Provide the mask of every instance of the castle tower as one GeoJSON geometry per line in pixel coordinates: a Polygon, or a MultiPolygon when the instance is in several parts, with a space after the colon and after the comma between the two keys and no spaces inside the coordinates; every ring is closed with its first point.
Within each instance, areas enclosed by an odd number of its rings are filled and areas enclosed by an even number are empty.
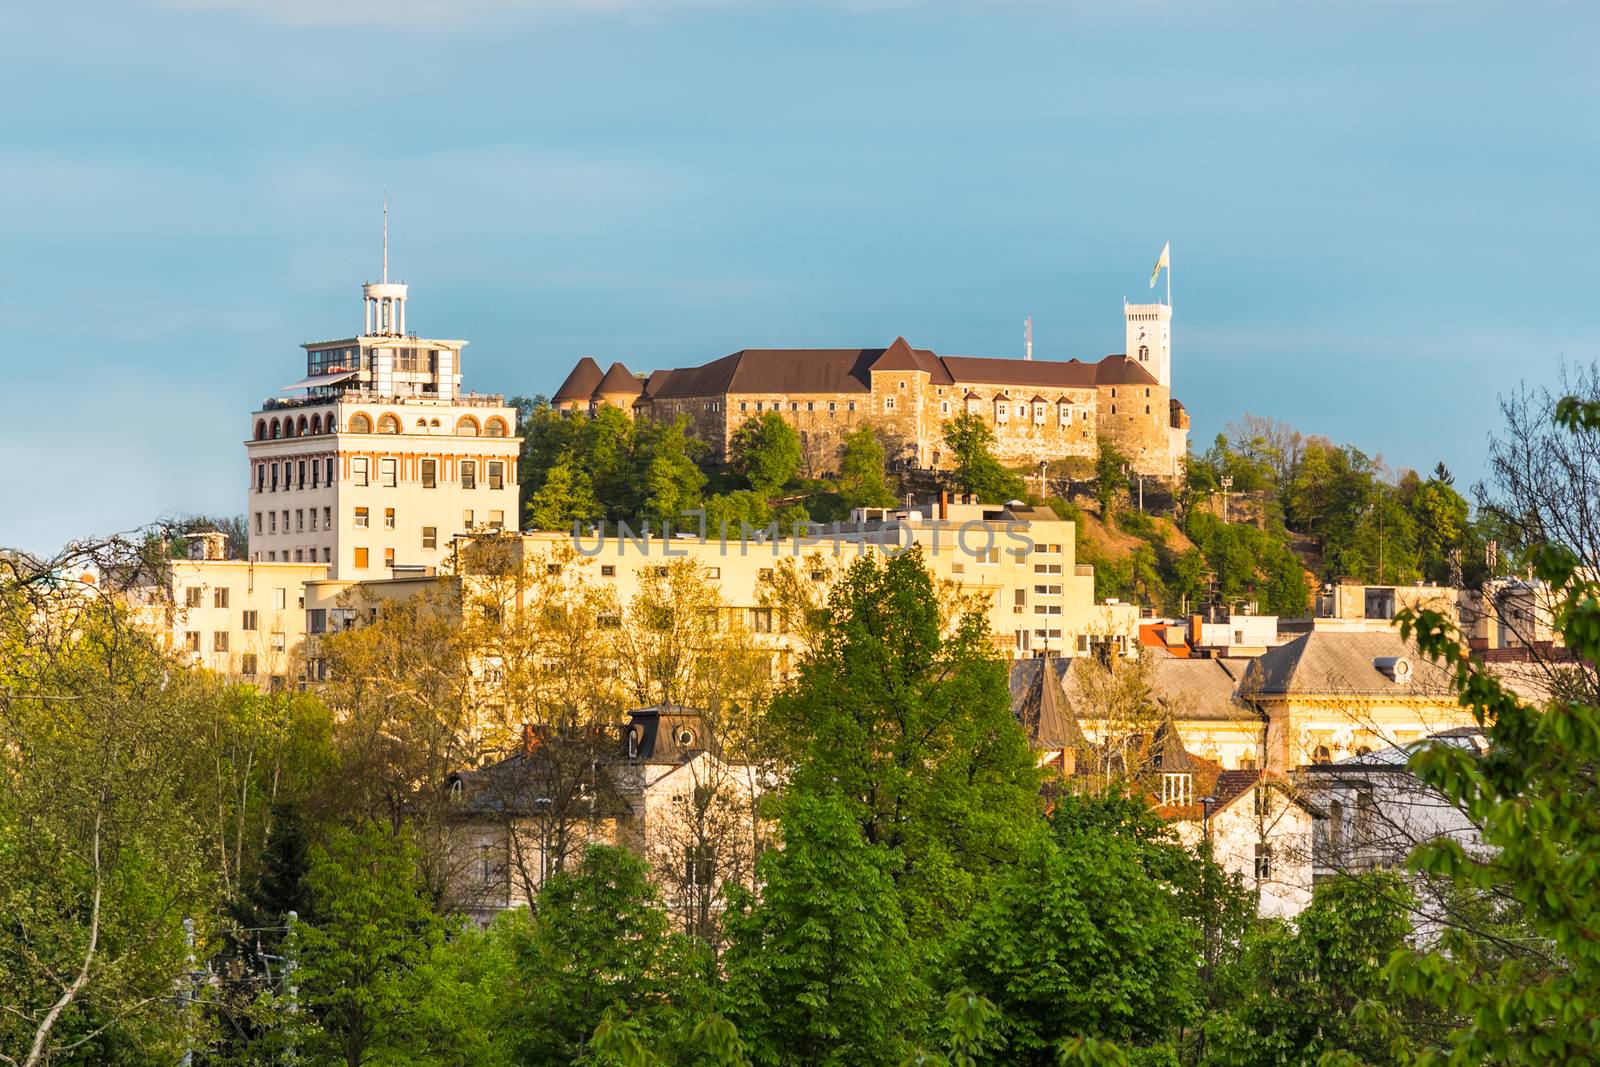
{"type": "Polygon", "coordinates": [[[1125,301],[1126,346],[1125,351],[1128,358],[1149,372],[1164,387],[1171,388],[1171,307],[1167,304],[1130,304],[1125,301]]]}

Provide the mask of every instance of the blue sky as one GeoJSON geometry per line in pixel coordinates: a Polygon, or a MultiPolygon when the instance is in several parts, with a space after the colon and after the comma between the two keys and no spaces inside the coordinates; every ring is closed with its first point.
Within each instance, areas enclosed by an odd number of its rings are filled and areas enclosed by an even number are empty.
{"type": "Polygon", "coordinates": [[[1501,391],[1551,380],[1559,361],[1596,359],[1595,179],[1600,172],[1600,15],[1591,4],[1434,2],[778,2],[752,0],[169,0],[165,2],[12,5],[0,18],[0,316],[6,373],[0,406],[0,543],[39,549],[178,512],[244,510],[248,412],[303,372],[299,342],[352,334],[360,320],[359,283],[379,271],[379,199],[391,198],[393,273],[412,284],[408,324],[425,335],[466,337],[468,387],[510,393],[549,392],[582,354],[640,369],[702,362],[744,346],[882,345],[898,334],[945,354],[1020,354],[1022,317],[1032,314],[1040,358],[1095,357],[1121,349],[1120,300],[1139,297],[1164,239],[1175,249],[1175,389],[1193,413],[1198,446],[1243,412],[1264,413],[1423,470],[1441,459],[1475,479],[1501,391]]]}

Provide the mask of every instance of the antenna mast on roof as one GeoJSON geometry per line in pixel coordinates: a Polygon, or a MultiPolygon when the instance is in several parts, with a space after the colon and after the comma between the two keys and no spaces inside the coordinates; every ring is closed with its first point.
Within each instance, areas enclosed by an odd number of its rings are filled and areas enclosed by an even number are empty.
{"type": "Polygon", "coordinates": [[[1033,355],[1032,320],[1030,315],[1025,320],[1025,352],[1024,357],[1025,361],[1032,361],[1033,355]]]}
{"type": "Polygon", "coordinates": [[[388,280],[388,237],[387,214],[387,198],[385,192],[383,203],[382,242],[383,246],[382,267],[382,282],[386,284],[388,280]]]}

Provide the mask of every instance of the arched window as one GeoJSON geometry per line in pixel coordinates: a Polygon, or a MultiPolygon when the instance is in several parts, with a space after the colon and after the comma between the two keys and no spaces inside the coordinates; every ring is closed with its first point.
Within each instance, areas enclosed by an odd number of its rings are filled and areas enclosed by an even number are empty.
{"type": "Polygon", "coordinates": [[[309,423],[305,416],[301,415],[298,421],[296,433],[297,436],[305,436],[308,430],[309,423]]]}
{"type": "Polygon", "coordinates": [[[476,419],[470,416],[462,416],[458,421],[455,428],[456,435],[474,437],[479,436],[480,427],[476,419]]]}
{"type": "Polygon", "coordinates": [[[385,414],[379,418],[378,427],[378,432],[388,434],[397,434],[401,432],[401,427],[399,419],[394,414],[385,414]]]}
{"type": "Polygon", "coordinates": [[[278,419],[274,418],[271,423],[270,428],[270,435],[271,439],[279,439],[282,435],[280,423],[278,419]]]}
{"type": "Polygon", "coordinates": [[[1145,407],[1145,411],[1146,415],[1151,414],[1151,406],[1147,404],[1145,407]]]}
{"type": "Polygon", "coordinates": [[[1327,764],[1331,763],[1331,753],[1328,747],[1324,745],[1319,745],[1314,749],[1313,756],[1313,762],[1317,764],[1327,764]]]}
{"type": "Polygon", "coordinates": [[[323,423],[325,432],[330,433],[336,432],[337,426],[336,412],[330,411],[325,413],[323,423]]]}
{"type": "Polygon", "coordinates": [[[355,433],[370,433],[372,429],[372,423],[370,417],[363,413],[357,413],[350,418],[350,432],[355,433]]]}
{"type": "Polygon", "coordinates": [[[487,420],[485,427],[485,436],[492,438],[502,438],[507,436],[507,427],[505,421],[498,417],[493,417],[487,420]]]}
{"type": "Polygon", "coordinates": [[[1141,345],[1138,350],[1139,360],[1147,362],[1149,357],[1149,348],[1145,345],[1141,345]]]}
{"type": "Polygon", "coordinates": [[[255,426],[255,440],[262,440],[266,439],[267,432],[267,428],[265,420],[258,420],[255,426]]]}
{"type": "Polygon", "coordinates": [[[312,434],[320,434],[322,430],[321,414],[317,413],[312,416],[310,428],[312,434]]]}

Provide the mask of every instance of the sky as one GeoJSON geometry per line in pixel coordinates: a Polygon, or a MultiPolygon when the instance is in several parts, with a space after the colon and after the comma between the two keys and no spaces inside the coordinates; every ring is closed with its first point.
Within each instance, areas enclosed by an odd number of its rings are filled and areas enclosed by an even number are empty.
{"type": "Polygon", "coordinates": [[[1480,477],[1500,393],[1553,382],[1560,363],[1600,359],[1595,327],[1596,176],[1600,174],[1600,8],[1588,3],[931,0],[90,0],[7,6],[0,14],[0,368],[0,544],[38,551],[171,515],[244,511],[250,413],[305,371],[301,342],[352,335],[361,323],[360,284],[380,272],[380,203],[390,200],[392,275],[411,284],[407,325],[424,336],[466,338],[465,386],[509,395],[551,393],[580,355],[638,370],[698,364],[743,347],[881,347],[898,335],[942,354],[1021,355],[1023,317],[1033,316],[1037,358],[1096,358],[1123,348],[1121,300],[1141,300],[1162,242],[1172,242],[1174,390],[1192,414],[1196,448],[1248,411],[1379,454],[1394,468],[1449,464],[1466,484],[1480,477]]]}

